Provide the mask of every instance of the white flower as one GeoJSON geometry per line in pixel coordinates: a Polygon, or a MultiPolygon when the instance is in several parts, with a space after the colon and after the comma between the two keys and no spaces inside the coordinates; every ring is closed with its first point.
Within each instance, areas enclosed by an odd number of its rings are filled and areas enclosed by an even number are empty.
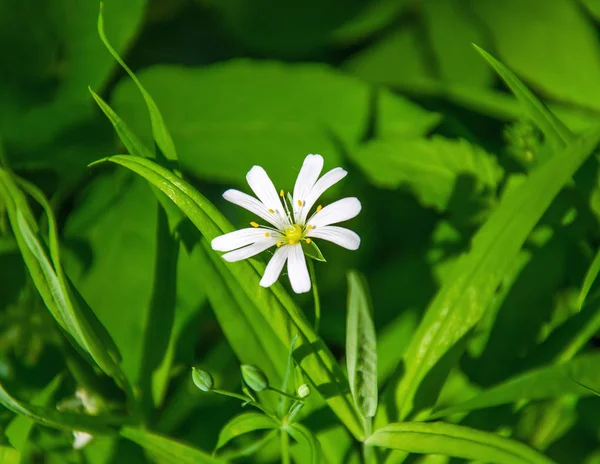
{"type": "Polygon", "coordinates": [[[215,238],[211,244],[214,250],[228,252],[222,256],[226,261],[233,262],[249,258],[276,245],[277,249],[268,264],[259,285],[267,288],[276,282],[286,262],[291,286],[296,293],[309,292],[311,283],[301,242],[309,244],[315,238],[329,241],[350,250],[357,250],[360,244],[360,236],[348,229],[332,225],[355,217],[361,211],[361,204],[357,198],[344,198],[324,207],[319,205],[313,214],[309,216],[311,210],[319,198],[326,190],[346,176],[347,172],[339,167],[331,170],[319,178],[323,165],[323,158],[319,155],[308,155],[305,159],[295,184],[292,197],[288,195],[287,202],[283,190],[278,193],[263,167],[253,166],[246,176],[247,182],[258,199],[237,190],[228,190],[222,195],[225,199],[252,212],[272,226],[262,226],[255,222],[251,222],[252,228],[241,229],[215,238]]]}

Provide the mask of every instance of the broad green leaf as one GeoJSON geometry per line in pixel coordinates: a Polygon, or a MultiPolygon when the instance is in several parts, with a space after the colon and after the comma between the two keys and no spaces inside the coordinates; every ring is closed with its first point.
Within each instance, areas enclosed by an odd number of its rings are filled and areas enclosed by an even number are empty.
{"type": "Polygon", "coordinates": [[[352,159],[362,168],[373,183],[380,187],[393,188],[407,184],[425,206],[432,206],[441,211],[446,209],[461,178],[473,179],[473,193],[479,194],[487,192],[494,192],[502,176],[503,172],[493,156],[487,153],[482,149],[464,140],[453,140],[434,135],[431,139],[419,138],[403,138],[374,139],[350,154],[352,159]]]}
{"type": "Polygon", "coordinates": [[[16,414],[26,417],[42,425],[61,430],[71,431],[75,430],[88,432],[94,434],[110,434],[114,433],[113,426],[120,426],[133,422],[130,418],[122,416],[100,415],[95,416],[65,412],[60,412],[54,408],[46,408],[26,403],[15,398],[0,384],[0,404],[16,414]]]}
{"type": "Polygon", "coordinates": [[[478,22],[460,0],[429,0],[423,4],[423,17],[427,30],[428,40],[435,56],[436,66],[440,79],[445,82],[466,84],[476,87],[489,87],[493,81],[493,73],[478,58],[472,51],[471,43],[484,43],[486,33],[478,22]]]}
{"type": "Polygon", "coordinates": [[[475,45],[475,49],[479,52],[505,82],[517,98],[521,103],[526,113],[550,142],[552,146],[556,149],[562,148],[569,142],[573,140],[573,134],[520,80],[510,70],[484,50],[475,45]]]}
{"type": "Polygon", "coordinates": [[[587,271],[584,280],[579,297],[579,304],[582,308],[590,290],[597,277],[600,272],[600,251],[599,249],[587,271]]]}
{"type": "Polygon", "coordinates": [[[435,413],[432,417],[437,418],[444,417],[452,414],[526,400],[530,401],[558,397],[565,395],[573,395],[582,396],[590,394],[574,381],[589,385],[600,385],[600,374],[598,367],[600,360],[600,354],[590,354],[582,355],[564,363],[550,365],[527,372],[485,390],[473,398],[435,413]]]}
{"type": "MultiPolygon", "coordinates": [[[[141,72],[138,77],[160,108],[177,146],[182,167],[203,179],[230,182],[244,183],[246,170],[239,167],[256,164],[265,168],[277,186],[290,190],[306,153],[322,153],[326,158],[326,167],[340,166],[341,161],[340,146],[354,148],[363,137],[368,125],[370,88],[365,82],[323,65],[309,64],[292,65],[266,61],[234,60],[202,68],[188,68],[173,66],[155,66],[141,72]]],[[[143,112],[144,104],[133,84],[125,80],[116,87],[111,105],[148,146],[150,136],[143,112]]],[[[388,126],[409,129],[431,124],[432,114],[407,101],[388,92],[380,97],[389,107],[395,105],[406,110],[403,114],[398,110],[389,115],[388,126]]]]}
{"type": "Polygon", "coordinates": [[[529,0],[525,2],[518,0],[508,0],[501,2],[493,0],[477,0],[468,2],[473,11],[488,29],[491,36],[491,40],[500,58],[504,63],[546,95],[568,102],[596,109],[600,109],[600,94],[597,83],[600,79],[600,48],[594,27],[586,18],[576,1],[568,0],[529,0]]]}
{"type": "MultiPolygon", "coordinates": [[[[40,77],[31,75],[27,78],[42,79],[42,82],[32,82],[25,88],[28,93],[20,98],[20,106],[7,113],[0,124],[3,128],[3,135],[21,149],[39,149],[43,145],[47,145],[59,132],[67,127],[80,124],[93,116],[93,107],[85,92],[89,85],[97,91],[103,88],[111,78],[114,64],[110,56],[104,52],[104,46],[98,36],[96,25],[99,2],[93,1],[63,0],[58,2],[48,2],[41,5],[36,4],[35,17],[43,18],[43,29],[33,25],[30,7],[22,10],[24,25],[15,27],[15,37],[40,35],[37,39],[52,44],[50,51],[51,63],[46,64],[41,70],[46,74],[40,77]],[[32,101],[32,86],[46,86],[53,81],[52,93],[39,92],[43,97],[32,101]],[[62,57],[60,63],[64,68],[56,73],[58,55],[62,57]],[[25,29],[33,32],[24,34],[25,29]]],[[[142,22],[147,0],[104,0],[108,32],[116,49],[122,51],[129,47],[142,22]]],[[[47,48],[32,44],[13,56],[27,57],[45,53],[47,48]]],[[[17,15],[7,13],[6,18],[10,18],[14,26],[17,15]]]]}
{"type": "Polygon", "coordinates": [[[219,434],[219,436],[215,451],[217,451],[223,447],[232,440],[241,435],[260,430],[265,430],[277,428],[280,426],[271,418],[262,413],[252,412],[245,412],[233,418],[224,425],[219,434]]]}
{"type": "Polygon", "coordinates": [[[553,464],[552,460],[523,444],[500,436],[493,433],[485,432],[461,426],[439,422],[429,423],[413,422],[391,424],[376,431],[364,442],[369,445],[421,454],[438,454],[472,460],[480,460],[484,462],[502,464],[553,464]]]}
{"type": "Polygon", "coordinates": [[[160,151],[160,155],[170,161],[177,161],[178,159],[174,143],[157,106],[151,96],[144,88],[136,76],[125,63],[117,52],[112,46],[108,40],[104,28],[104,22],[102,2],[98,19],[97,30],[102,41],[112,56],[128,74],[137,86],[145,101],[151,122],[153,137],[160,151]]]}
{"type": "Polygon", "coordinates": [[[376,414],[378,395],[377,372],[377,346],[375,329],[372,312],[372,308],[366,280],[362,275],[355,271],[351,271],[347,274],[348,288],[347,319],[346,326],[346,362],[350,387],[356,406],[361,414],[368,418],[372,417],[376,414]]]}
{"type": "MultiPolygon", "coordinates": [[[[4,433],[13,447],[22,452],[24,452],[30,434],[35,422],[31,419],[23,415],[19,415],[12,420],[5,429],[4,433]]],[[[48,407],[50,401],[60,386],[63,379],[62,375],[57,375],[32,401],[32,405],[40,407],[48,407]]],[[[0,462],[5,462],[1,460],[0,462]]]]}
{"type": "MultiPolygon", "coordinates": [[[[252,316],[264,318],[268,325],[262,325],[261,335],[279,340],[279,350],[285,353],[293,337],[299,336],[299,344],[294,354],[298,364],[323,396],[333,410],[355,436],[362,437],[362,429],[359,416],[354,409],[343,374],[335,359],[327,347],[314,331],[306,318],[280,284],[276,284],[268,289],[262,288],[258,283],[264,270],[264,265],[255,260],[227,264],[227,267],[235,278],[248,299],[256,304],[252,316]]],[[[210,202],[186,182],[150,160],[126,155],[116,155],[105,160],[124,166],[136,172],[165,193],[177,204],[204,236],[208,240],[232,230],[232,226],[210,202]]]]}
{"type": "Polygon", "coordinates": [[[21,453],[15,449],[5,446],[0,446],[0,461],[4,464],[20,464],[21,460],[21,453]]]}
{"type": "Polygon", "coordinates": [[[150,454],[165,464],[218,464],[224,462],[199,449],[186,445],[167,437],[156,434],[141,429],[125,427],[120,430],[120,435],[144,448],[150,454]]]}
{"type": "Polygon", "coordinates": [[[284,428],[295,441],[302,447],[308,450],[309,462],[312,464],[319,464],[321,461],[321,449],[320,444],[311,431],[304,426],[298,423],[288,425],[284,428]]]}
{"type": "Polygon", "coordinates": [[[600,20],[600,1],[598,0],[580,0],[580,1],[587,9],[590,13],[596,20],[600,20]]]}
{"type": "Polygon", "coordinates": [[[49,253],[38,231],[24,194],[17,186],[13,177],[8,171],[0,170],[0,196],[4,196],[11,225],[23,257],[35,284],[46,305],[59,324],[74,340],[81,348],[91,356],[101,369],[116,380],[122,387],[128,388],[119,365],[120,355],[109,334],[83,300],[79,298],[76,289],[73,289],[64,274],[60,260],[56,221],[50,206],[41,192],[32,185],[21,180],[20,184],[42,207],[48,218],[49,230],[49,253]]]}
{"type": "Polygon", "coordinates": [[[453,267],[452,277],[444,284],[430,305],[404,357],[404,375],[397,385],[387,392],[395,397],[393,402],[398,411],[398,417],[404,419],[414,406],[414,397],[421,382],[438,361],[481,319],[498,286],[530,233],[557,194],[567,183],[596,147],[600,138],[600,130],[596,129],[581,137],[561,154],[553,157],[530,175],[526,182],[506,195],[498,207],[474,237],[470,250],[461,257],[453,267]]]}

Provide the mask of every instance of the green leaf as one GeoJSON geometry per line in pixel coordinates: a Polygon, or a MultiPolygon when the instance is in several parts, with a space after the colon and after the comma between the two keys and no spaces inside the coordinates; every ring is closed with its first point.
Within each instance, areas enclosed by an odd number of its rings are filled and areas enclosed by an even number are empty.
{"type": "MultiPolygon", "coordinates": [[[[156,66],[145,70],[138,75],[145,87],[153,96],[169,124],[180,155],[180,161],[185,170],[203,179],[245,183],[245,171],[240,166],[250,167],[254,164],[264,167],[277,185],[287,191],[292,187],[298,170],[306,153],[323,153],[327,168],[341,165],[340,146],[354,148],[363,137],[368,121],[370,87],[364,82],[323,65],[309,64],[292,65],[266,61],[233,60],[198,69],[170,66],[156,66]]],[[[150,139],[143,114],[143,104],[135,87],[129,82],[122,82],[115,89],[112,106],[130,126],[145,141],[150,139]]],[[[431,120],[432,114],[405,100],[386,92],[385,100],[402,100],[398,105],[406,110],[404,115],[397,111],[391,117],[393,126],[420,127],[431,120]]]]}
{"type": "Polygon", "coordinates": [[[493,0],[484,0],[471,3],[471,8],[488,30],[498,55],[504,63],[546,95],[585,107],[600,109],[600,94],[596,85],[600,78],[600,46],[598,42],[595,29],[586,17],[577,2],[569,0],[554,0],[550,2],[543,0],[507,0],[500,3],[493,0]]]}
{"type": "Polygon", "coordinates": [[[266,430],[278,428],[278,424],[271,418],[261,413],[251,412],[243,413],[233,418],[224,425],[220,432],[217,444],[215,448],[215,452],[222,448],[232,440],[242,435],[259,430],[266,430]]]}
{"type": "MultiPolygon", "coordinates": [[[[285,356],[286,350],[294,336],[298,335],[299,343],[295,356],[297,363],[324,397],[331,408],[355,436],[359,437],[363,434],[360,419],[353,407],[352,400],[347,391],[347,384],[337,362],[325,344],[314,331],[306,318],[280,284],[276,284],[268,289],[262,288],[258,283],[264,270],[264,265],[254,260],[227,264],[228,268],[237,281],[239,287],[256,306],[247,308],[250,318],[264,319],[267,324],[261,324],[260,336],[279,340],[279,352],[285,356]]],[[[116,155],[105,160],[127,167],[140,175],[169,196],[208,240],[232,230],[232,226],[210,202],[186,182],[167,170],[147,159],[124,155],[116,155]]],[[[279,366],[286,365],[284,360],[279,366]]]]}
{"type": "Polygon", "coordinates": [[[20,184],[42,207],[48,218],[49,230],[49,254],[46,250],[45,244],[39,235],[25,196],[17,186],[13,177],[9,172],[0,169],[0,196],[4,196],[11,226],[28,269],[39,292],[48,308],[58,323],[74,340],[81,348],[91,356],[101,369],[116,380],[123,387],[127,386],[119,365],[120,355],[111,337],[84,301],[78,297],[76,290],[72,288],[64,274],[60,260],[56,221],[50,206],[41,192],[31,184],[20,180],[20,184]]]}
{"type": "Polygon", "coordinates": [[[470,85],[474,87],[487,87],[491,85],[494,77],[492,71],[472,52],[471,43],[483,43],[486,37],[481,25],[460,0],[431,0],[423,3],[423,18],[427,31],[428,39],[435,57],[437,70],[442,81],[470,85]]]}
{"type": "Polygon", "coordinates": [[[493,157],[480,148],[464,140],[453,140],[434,135],[431,139],[419,138],[399,138],[375,139],[351,153],[351,157],[367,175],[372,182],[378,186],[388,188],[396,188],[401,185],[408,185],[424,206],[432,206],[441,211],[446,209],[461,177],[473,178],[475,193],[494,191],[502,177],[502,170],[493,157]]]}
{"type": "Polygon", "coordinates": [[[538,99],[510,70],[488,53],[479,47],[475,45],[475,49],[479,52],[505,82],[517,98],[521,103],[525,112],[538,127],[554,148],[557,149],[564,147],[567,143],[573,140],[574,136],[570,130],[547,108],[545,104],[538,99]]]}
{"type": "Polygon", "coordinates": [[[298,423],[291,424],[285,427],[285,429],[294,440],[302,447],[308,450],[309,462],[312,464],[317,464],[321,463],[321,446],[317,439],[308,428],[298,423]]]}
{"type": "Polygon", "coordinates": [[[596,147],[600,138],[600,130],[596,129],[580,138],[561,154],[553,157],[530,175],[526,182],[506,195],[498,207],[474,237],[470,250],[461,257],[453,267],[452,275],[442,287],[430,305],[404,357],[404,375],[398,384],[393,386],[394,404],[399,413],[397,417],[404,418],[414,406],[414,397],[421,382],[437,362],[480,320],[496,290],[528,236],[559,191],[563,188],[596,147]]]}
{"type": "Polygon", "coordinates": [[[46,408],[26,403],[15,398],[0,384],[0,404],[1,404],[16,414],[23,416],[45,426],[61,430],[71,431],[75,430],[79,431],[83,431],[94,434],[113,434],[114,430],[111,426],[119,426],[133,422],[130,418],[122,416],[100,415],[95,416],[65,412],[60,412],[53,408],[46,408]]]}
{"type": "Polygon", "coordinates": [[[100,13],[98,17],[97,29],[102,41],[113,57],[129,75],[141,93],[145,102],[150,116],[153,136],[162,156],[171,161],[177,161],[178,159],[174,143],[157,106],[151,96],[144,88],[136,76],[125,63],[107,39],[104,28],[103,8],[101,3],[100,13]]]}
{"type": "Polygon", "coordinates": [[[439,422],[432,423],[412,422],[391,424],[376,431],[365,443],[369,445],[421,454],[438,454],[472,460],[480,460],[485,462],[503,464],[552,464],[553,461],[529,447],[516,441],[505,438],[498,435],[461,426],[439,422]]]}
{"type": "Polygon", "coordinates": [[[579,297],[579,304],[580,308],[583,306],[590,290],[597,277],[600,272],[600,248],[597,253],[589,267],[586,273],[579,297]]]}
{"type": "Polygon", "coordinates": [[[375,328],[372,315],[372,308],[367,284],[364,276],[355,271],[351,271],[347,274],[348,286],[348,293],[346,335],[346,362],[350,387],[356,406],[362,415],[368,418],[375,416],[377,408],[378,395],[377,374],[377,346],[375,328]]]}
{"type": "Polygon", "coordinates": [[[591,393],[578,385],[575,381],[588,385],[600,385],[600,374],[598,367],[600,360],[600,354],[590,354],[582,355],[564,363],[550,365],[520,374],[500,384],[487,389],[473,398],[435,413],[431,418],[441,418],[452,414],[490,407],[525,400],[538,400],[570,395],[585,396],[591,393]]]}
{"type": "Polygon", "coordinates": [[[5,446],[0,446],[0,461],[4,464],[20,464],[21,460],[21,453],[15,449],[5,446]]]}
{"type": "Polygon", "coordinates": [[[222,460],[215,458],[203,451],[181,443],[169,438],[140,429],[128,427],[125,427],[120,430],[120,435],[137,444],[146,450],[153,456],[166,464],[214,464],[225,463],[222,460]]]}
{"type": "MultiPolygon", "coordinates": [[[[35,422],[27,417],[20,414],[12,420],[8,425],[4,433],[13,447],[22,452],[24,452],[30,434],[35,422]]],[[[48,407],[50,401],[61,384],[63,377],[58,374],[32,401],[32,405],[42,407],[48,407]]],[[[1,460],[0,462],[5,462],[1,460]]]]}

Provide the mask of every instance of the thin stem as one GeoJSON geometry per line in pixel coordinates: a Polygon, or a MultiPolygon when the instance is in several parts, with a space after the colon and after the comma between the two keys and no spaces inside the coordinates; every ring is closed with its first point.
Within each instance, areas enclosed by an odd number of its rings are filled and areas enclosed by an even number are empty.
{"type": "Polygon", "coordinates": [[[281,460],[282,464],[290,464],[289,440],[289,435],[283,426],[280,430],[281,448],[281,460]]]}
{"type": "MultiPolygon", "coordinates": [[[[377,464],[377,457],[374,450],[372,446],[367,445],[363,442],[362,446],[363,460],[364,464],[377,464]]],[[[372,434],[372,418],[368,417],[363,419],[364,424],[364,428],[366,437],[365,440],[372,434]]]]}
{"type": "Polygon", "coordinates": [[[271,413],[266,410],[259,404],[250,398],[246,396],[240,395],[239,394],[223,390],[213,389],[211,392],[225,396],[237,399],[249,404],[255,407],[271,418],[275,418],[271,413]]]}
{"type": "Polygon", "coordinates": [[[313,260],[308,257],[308,265],[310,276],[312,283],[313,296],[315,308],[315,318],[314,329],[318,334],[320,324],[321,314],[320,300],[319,296],[315,270],[313,260]]]}
{"type": "Polygon", "coordinates": [[[300,397],[289,394],[274,387],[269,386],[267,389],[274,392],[293,400],[302,401],[300,402],[304,401],[300,397]]]}

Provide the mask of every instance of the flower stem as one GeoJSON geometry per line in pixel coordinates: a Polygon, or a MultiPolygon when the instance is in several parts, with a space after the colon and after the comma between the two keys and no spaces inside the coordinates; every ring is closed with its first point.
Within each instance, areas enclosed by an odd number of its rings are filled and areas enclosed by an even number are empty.
{"type": "MultiPolygon", "coordinates": [[[[363,462],[366,464],[377,464],[377,456],[372,446],[367,445],[364,443],[362,444],[363,462]]],[[[372,418],[364,418],[364,424],[365,432],[367,439],[372,433],[372,418]]]]}
{"type": "Polygon", "coordinates": [[[300,397],[292,395],[273,387],[269,386],[267,390],[272,391],[290,399],[295,400],[302,402],[303,401],[300,397]]]}
{"type": "Polygon", "coordinates": [[[313,296],[314,300],[315,310],[315,318],[314,329],[316,333],[318,333],[320,324],[321,314],[320,300],[319,295],[314,266],[313,260],[309,258],[308,261],[308,265],[310,276],[312,283],[313,296]]]}
{"type": "Polygon", "coordinates": [[[266,410],[259,404],[248,397],[231,392],[217,389],[213,389],[211,392],[225,396],[237,399],[249,404],[255,407],[271,418],[274,418],[274,416],[266,410]]]}
{"type": "Polygon", "coordinates": [[[282,464],[290,464],[289,441],[289,436],[287,431],[283,427],[280,429],[281,447],[281,460],[282,464]]]}

